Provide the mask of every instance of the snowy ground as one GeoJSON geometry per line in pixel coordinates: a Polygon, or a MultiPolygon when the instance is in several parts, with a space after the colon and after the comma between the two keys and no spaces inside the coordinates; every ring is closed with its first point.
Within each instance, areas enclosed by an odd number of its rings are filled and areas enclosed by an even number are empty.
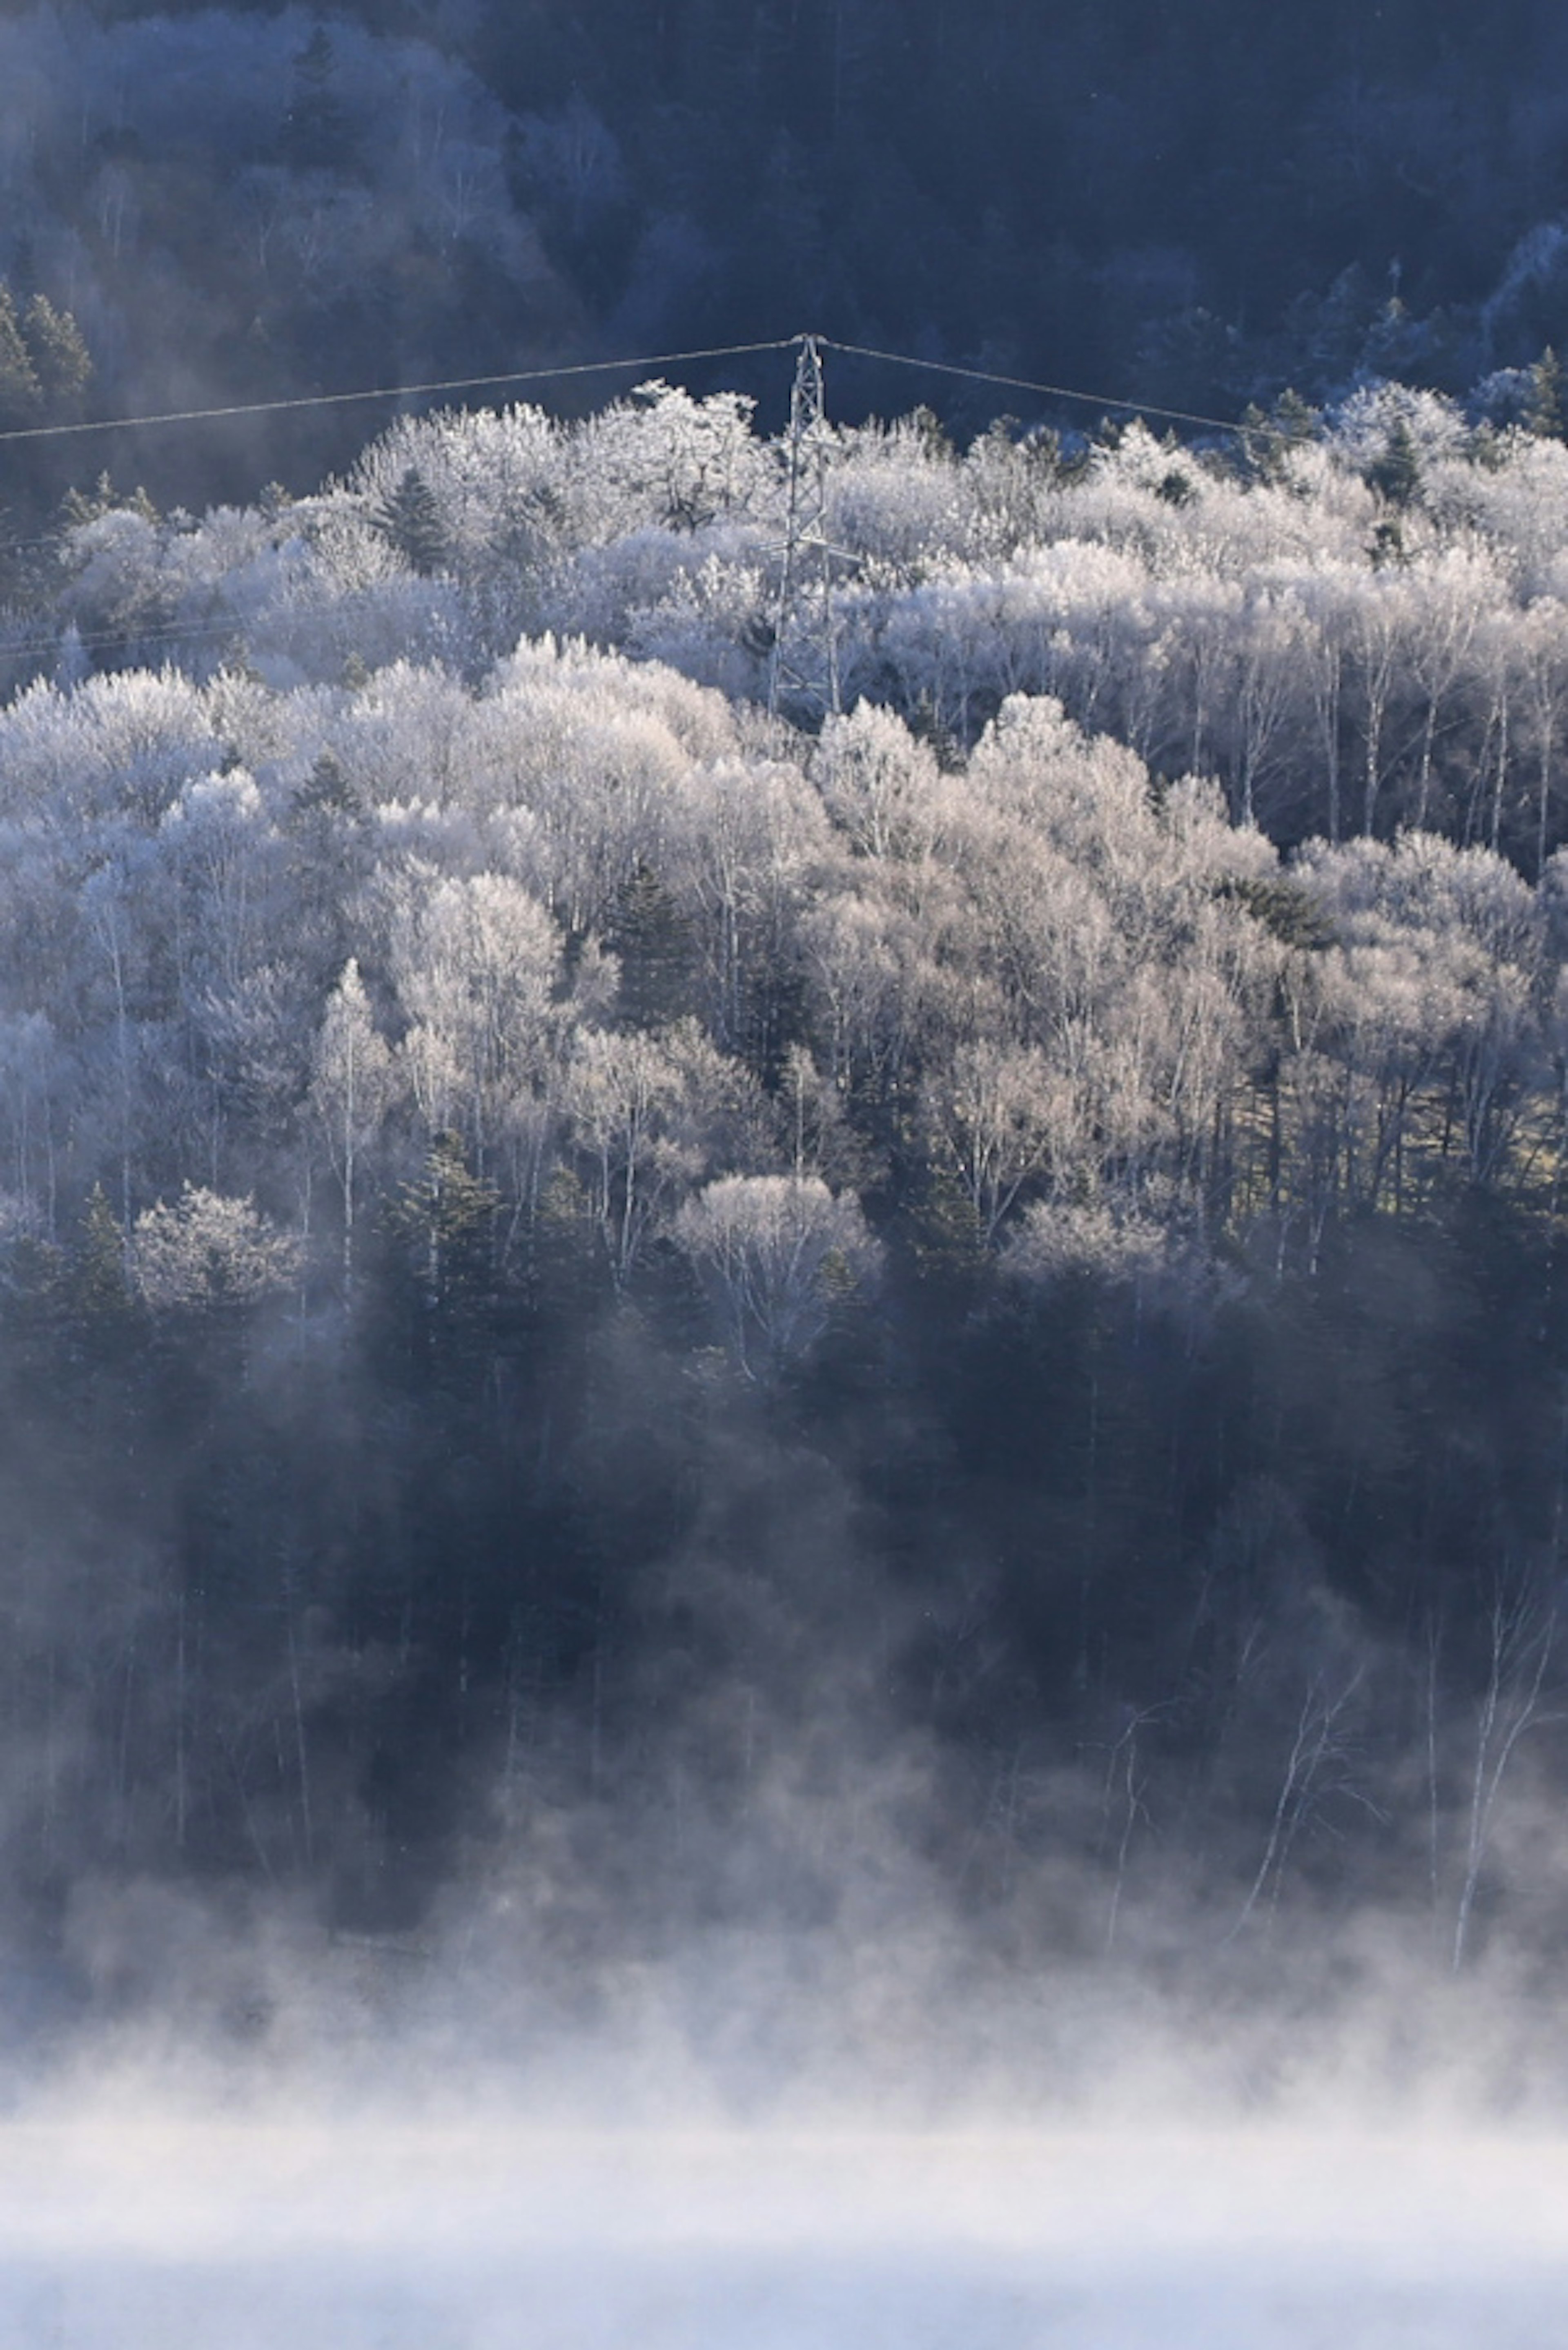
{"type": "Polygon", "coordinates": [[[1558,2350],[1568,2336],[1568,2145],[1539,2137],[1127,2131],[997,2135],[533,2132],[509,2127],[152,2124],[122,2116],[92,2124],[17,2125],[0,2132],[0,2344],[11,2350],[1558,2350]]]}

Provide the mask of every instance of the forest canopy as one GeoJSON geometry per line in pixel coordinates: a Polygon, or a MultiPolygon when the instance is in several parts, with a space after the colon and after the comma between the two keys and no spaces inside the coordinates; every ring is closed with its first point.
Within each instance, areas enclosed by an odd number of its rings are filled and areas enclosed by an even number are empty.
{"type": "MultiPolygon", "coordinates": [[[[1505,426],[1391,382],[1318,415],[1290,403],[1222,449],[1177,444],[1134,422],[1075,446],[997,426],[960,449],[928,417],[821,431],[831,677],[814,707],[782,574],[791,457],[741,398],[654,384],[576,421],[528,407],[400,418],[318,493],[185,513],[99,484],[14,561],[0,723],[0,1490],[5,1496],[5,1849],[27,1931],[70,1954],[81,1887],[154,1876],[309,1889],[339,1926],[397,1926],[474,1866],[523,1867],[558,1959],[609,1930],[568,1888],[624,1849],[691,1851],[692,1787],[708,1811],[710,1882],[641,1866],[613,1931],[656,1941],[689,1898],[731,1915],[726,1838],[761,1838],[774,1902],[832,1901],[833,1845],[806,1804],[763,1801],[812,1719],[853,1771],[872,1738],[913,1742],[942,1792],[930,1860],[971,1908],[1092,1945],[1168,1929],[1173,1870],[1241,1933],[1293,1900],[1379,1897],[1428,1914],[1454,1960],[1520,1906],[1499,1791],[1549,1767],[1562,1523],[1568,917],[1568,455],[1543,412],[1505,426]],[[1064,1909],[1050,1890],[1068,1859],[1101,1890],[1064,1909]]],[[[1568,1894],[1534,1855],[1526,1924],[1547,1932],[1568,1894]]]]}

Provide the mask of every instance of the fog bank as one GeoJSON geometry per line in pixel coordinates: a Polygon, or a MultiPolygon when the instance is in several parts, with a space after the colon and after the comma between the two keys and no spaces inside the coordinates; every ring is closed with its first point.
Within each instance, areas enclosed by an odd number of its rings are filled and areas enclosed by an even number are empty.
{"type": "Polygon", "coordinates": [[[1568,2147],[1559,2137],[1266,2129],[964,2133],[544,2131],[502,2121],[389,2126],[151,2121],[13,2126],[0,2138],[0,2320],[5,2341],[77,2350],[137,2350],[210,2334],[240,2350],[288,2339],[307,2350],[484,2350],[522,2341],[596,2350],[761,2350],[807,2340],[826,2350],[963,2344],[975,2350],[1047,2343],[1070,2350],[1301,2350],[1329,2342],[1363,2350],[1489,2343],[1536,2350],[1559,2337],[1568,2212],[1568,2147]]]}

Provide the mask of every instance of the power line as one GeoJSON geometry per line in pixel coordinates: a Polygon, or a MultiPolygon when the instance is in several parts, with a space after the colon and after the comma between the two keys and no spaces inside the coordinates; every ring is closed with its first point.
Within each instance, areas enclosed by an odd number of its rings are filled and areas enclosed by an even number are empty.
{"type": "Polygon", "coordinates": [[[1293,436],[1280,428],[1218,418],[1137,400],[1128,400],[959,365],[898,354],[818,337],[823,348],[878,362],[1027,391],[1045,397],[1200,426],[1246,437],[1289,440],[1293,436]]]}
{"type": "Polygon", "coordinates": [[[246,630],[341,610],[353,602],[356,591],[345,591],[341,596],[313,598],[279,610],[265,611],[247,619],[238,613],[222,620],[162,622],[144,629],[115,633],[82,632],[68,623],[51,639],[8,645],[0,637],[0,661],[58,658],[73,646],[97,650],[165,644],[177,646],[192,639],[244,637],[246,630]]]}
{"type": "Polygon", "coordinates": [[[182,424],[478,390],[659,367],[793,348],[803,338],[794,338],[558,366],[494,375],[406,385],[386,386],[136,416],[10,429],[0,432],[0,444],[182,424]]]}
{"type": "Polygon", "coordinates": [[[1278,427],[1228,419],[1019,377],[1011,374],[884,350],[825,337],[798,334],[784,338],[413,384],[361,388],[327,394],[306,395],[84,421],[12,428],[0,432],[0,445],[148,429],[524,385],[796,349],[807,343],[877,363],[1033,393],[1042,397],[1260,439],[1291,440],[1294,436],[1278,427]]]}

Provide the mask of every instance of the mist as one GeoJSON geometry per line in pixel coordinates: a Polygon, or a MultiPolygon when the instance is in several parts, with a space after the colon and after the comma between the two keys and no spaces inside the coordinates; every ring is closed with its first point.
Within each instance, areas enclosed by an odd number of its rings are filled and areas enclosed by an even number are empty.
{"type": "Polygon", "coordinates": [[[1365,2350],[1497,2342],[1516,2350],[1551,2341],[1562,2280],[1563,2160],[1561,2147],[1455,2139],[1224,2138],[1162,2135],[909,2139],[847,2136],[729,2139],[690,2134],[600,2138],[451,2128],[333,2131],[109,2126],[85,2143],[31,2130],[5,2147],[7,2238],[1,2308],[12,2340],[136,2349],[209,2327],[245,2350],[280,2337],[352,2345],[552,2344],[740,2345],[969,2343],[988,2350],[1044,2342],[1112,2350],[1204,2344],[1215,2350],[1290,2350],[1331,2339],[1365,2350]]]}
{"type": "MultiPolygon", "coordinates": [[[[587,2026],[541,2015],[514,1985],[500,2030],[471,1960],[443,1953],[415,1996],[350,1992],[320,2041],[260,2064],[192,2049],[180,2014],[88,2050],[51,2085],[13,2100],[0,2136],[0,2317],[5,2341],[58,2350],[139,2350],[212,2334],[248,2350],[290,2336],[306,2345],[487,2350],[520,2341],[606,2350],[875,2345],[1075,2345],[1075,2350],[1303,2350],[1330,2341],[1372,2350],[1492,2343],[1535,2350],[1554,2341],[1563,2285],[1568,2158],[1556,2094],[1477,2077],[1466,2043],[1517,2039],[1518,2010],[1476,1990],[1397,2033],[1391,2002],[1282,2022],[1198,2008],[1181,2023],[1147,1989],[1062,1974],[1014,1990],[982,2055],[972,2007],[950,2035],[934,2008],[871,2024],[865,2003],[837,2064],[819,2053],[834,1987],[752,1939],[733,1975],[688,1959],[682,1981],[623,1986],[623,2011],[587,2026]],[[755,2061],[795,2000],[795,2062],[755,2061]],[[754,2043],[744,2065],[712,2047],[742,2029],[754,2043]]],[[[317,1998],[341,1951],[303,1972],[317,1998]]]]}
{"type": "MultiPolygon", "coordinates": [[[[0,2137],[0,2339],[45,2350],[152,2350],[172,2339],[360,2350],[493,2350],[522,2341],[589,2350],[780,2350],[790,2345],[1114,2350],[1458,2350],[1479,2340],[1538,2350],[1555,2341],[1568,2247],[1568,2043],[1555,1970],[1502,1933],[1458,1976],[1418,1913],[1290,1888],[1261,1924],[1237,1909],[1246,1869],[1223,1869],[1224,1905],[1184,1869],[1122,1884],[1121,1936],[1106,1944],[1107,1873],[1063,1827],[990,1887],[953,1864],[954,1800],[940,1754],[877,1689],[888,1627],[838,1600],[830,1669],[788,1655],[789,1613],[774,1592],[765,1615],[774,1659],[740,1690],[707,1680],[698,1713],[620,1755],[607,1694],[597,1752],[498,1775],[500,1825],[402,1932],[323,1925],[321,1898],[249,1886],[79,1883],[62,1939],[78,2000],[11,2037],[0,2137]],[[752,1776],[738,1801],[715,1746],[714,1714],[739,1727],[752,1776]]],[[[815,1560],[831,1588],[854,1561],[820,1512],[794,1531],[795,1606],[815,1560]]],[[[708,1561],[705,1599],[756,1624],[751,1575],[708,1561]]],[[[1054,1793],[1065,1821],[1084,1798],[1064,1773],[1054,1793]]]]}
{"type": "Polygon", "coordinates": [[[1562,28],[1551,8],[1158,6],[948,2],[172,8],[68,0],[0,23],[0,2350],[1556,2350],[1568,2282],[1568,438],[1562,28]],[[399,386],[507,380],[537,401],[424,412],[399,386]],[[616,362],[546,401],[542,369],[616,362]]]}

